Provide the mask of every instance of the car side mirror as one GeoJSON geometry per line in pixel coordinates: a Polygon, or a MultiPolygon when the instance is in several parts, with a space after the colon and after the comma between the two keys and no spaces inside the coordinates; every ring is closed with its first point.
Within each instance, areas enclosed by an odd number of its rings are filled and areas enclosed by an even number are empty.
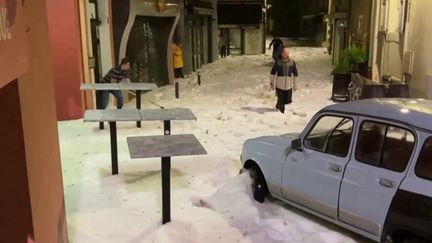
{"type": "Polygon", "coordinates": [[[302,143],[300,138],[293,140],[291,146],[292,150],[297,150],[295,151],[303,152],[303,148],[302,143]]]}

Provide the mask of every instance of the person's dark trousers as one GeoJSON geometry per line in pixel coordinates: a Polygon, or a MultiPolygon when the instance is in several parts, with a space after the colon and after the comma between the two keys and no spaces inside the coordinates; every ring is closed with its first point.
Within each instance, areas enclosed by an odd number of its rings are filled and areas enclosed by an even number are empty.
{"type": "Polygon", "coordinates": [[[101,103],[100,108],[105,110],[108,105],[109,99],[109,95],[110,93],[116,98],[117,102],[117,109],[122,109],[123,105],[123,95],[121,91],[122,90],[109,90],[105,91],[100,91],[101,93],[100,95],[101,99],[101,103]]]}
{"type": "Polygon", "coordinates": [[[282,113],[286,112],[285,111],[285,105],[293,103],[292,102],[292,89],[288,90],[276,89],[277,100],[276,109],[277,109],[282,113]]]}
{"type": "Polygon", "coordinates": [[[175,78],[184,78],[184,77],[183,73],[182,68],[181,68],[174,69],[175,73],[174,71],[175,75],[175,78]]]}
{"type": "Polygon", "coordinates": [[[227,48],[224,46],[222,46],[221,49],[221,58],[225,58],[227,55],[227,48]]]}

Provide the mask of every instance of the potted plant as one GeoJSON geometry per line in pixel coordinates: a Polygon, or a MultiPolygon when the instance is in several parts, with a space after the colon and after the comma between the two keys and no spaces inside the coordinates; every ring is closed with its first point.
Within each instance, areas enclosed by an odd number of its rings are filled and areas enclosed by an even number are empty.
{"type": "Polygon", "coordinates": [[[355,72],[361,74],[361,75],[366,77],[368,73],[368,65],[367,60],[368,62],[368,56],[367,52],[360,49],[356,47],[351,47],[349,48],[348,48],[344,51],[346,56],[348,60],[349,66],[351,72],[355,72]]]}
{"type": "Polygon", "coordinates": [[[333,101],[344,101],[348,100],[348,88],[351,81],[350,63],[348,57],[347,52],[343,52],[340,57],[338,63],[332,72],[333,77],[332,98],[333,101]]]}

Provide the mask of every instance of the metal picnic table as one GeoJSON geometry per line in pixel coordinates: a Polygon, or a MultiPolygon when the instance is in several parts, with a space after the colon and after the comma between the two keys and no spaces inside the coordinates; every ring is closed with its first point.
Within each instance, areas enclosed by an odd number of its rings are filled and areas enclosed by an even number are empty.
{"type": "Polygon", "coordinates": [[[191,134],[173,135],[165,134],[165,136],[155,136],[133,137],[128,137],[127,140],[131,157],[133,159],[150,158],[161,157],[162,191],[162,220],[163,224],[171,221],[170,196],[170,181],[171,157],[176,156],[182,156],[203,155],[208,153],[203,147],[195,136],[191,134]]]}
{"type": "MultiPolygon", "coordinates": [[[[123,82],[119,83],[89,83],[81,84],[80,90],[94,90],[98,91],[117,90],[134,90],[136,93],[136,109],[140,110],[141,108],[141,92],[144,91],[149,91],[157,89],[157,88],[156,84],[152,83],[135,83],[123,82]]],[[[137,121],[137,127],[141,127],[141,121],[137,121]]],[[[103,124],[101,121],[100,127],[101,129],[103,128],[103,124]]]]}
{"type": "Polygon", "coordinates": [[[179,108],[174,109],[146,109],[142,110],[134,109],[120,109],[98,110],[86,110],[84,118],[84,122],[108,122],[110,127],[111,154],[112,172],[113,175],[118,174],[118,159],[117,136],[117,122],[138,121],[164,121],[164,135],[171,135],[171,120],[196,120],[196,117],[189,109],[179,108]]]}

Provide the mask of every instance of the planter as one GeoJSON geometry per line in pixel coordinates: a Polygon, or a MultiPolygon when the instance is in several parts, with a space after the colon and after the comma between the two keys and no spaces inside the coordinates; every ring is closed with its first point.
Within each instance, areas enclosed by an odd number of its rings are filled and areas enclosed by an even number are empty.
{"type": "Polygon", "coordinates": [[[388,86],[387,96],[385,97],[392,98],[409,98],[409,86],[406,84],[392,84],[388,86]]]}
{"type": "Polygon", "coordinates": [[[347,101],[348,99],[348,91],[349,85],[351,81],[351,74],[347,73],[349,74],[333,74],[333,79],[332,96],[332,100],[335,101],[347,101]]]}
{"type": "Polygon", "coordinates": [[[384,98],[386,95],[386,89],[385,85],[364,85],[362,89],[361,99],[380,98],[384,98]]]}
{"type": "Polygon", "coordinates": [[[356,64],[353,68],[351,72],[354,73],[358,73],[364,77],[368,77],[369,75],[369,70],[368,63],[366,62],[364,63],[356,64]]]}

